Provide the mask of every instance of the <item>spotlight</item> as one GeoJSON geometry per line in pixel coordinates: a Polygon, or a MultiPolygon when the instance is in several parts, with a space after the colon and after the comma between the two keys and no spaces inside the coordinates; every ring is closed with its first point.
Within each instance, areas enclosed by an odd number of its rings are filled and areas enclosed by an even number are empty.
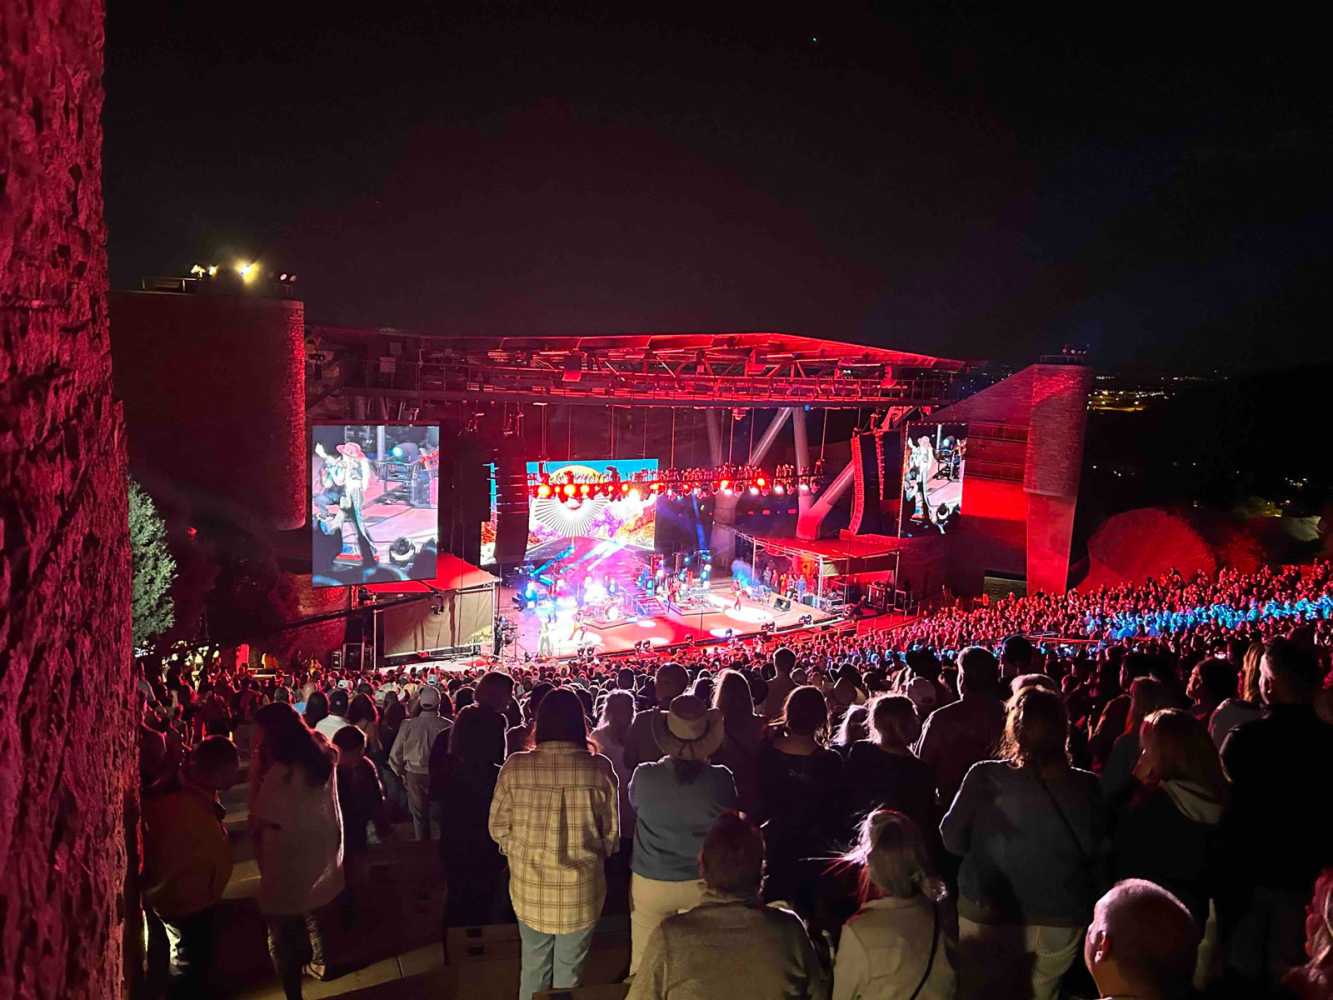
{"type": "Polygon", "coordinates": [[[219,265],[214,264],[207,267],[207,275],[210,277],[216,277],[219,270],[219,265]]]}
{"type": "Polygon", "coordinates": [[[629,489],[629,498],[635,501],[640,501],[642,498],[640,492],[637,488],[629,489]]]}
{"type": "Polygon", "coordinates": [[[802,482],[799,486],[800,492],[806,492],[810,489],[807,483],[802,482]]]}
{"type": "Polygon", "coordinates": [[[590,495],[591,491],[590,486],[586,483],[579,486],[579,491],[582,496],[586,496],[590,495]]]}
{"type": "Polygon", "coordinates": [[[732,496],[733,492],[730,487],[724,487],[723,491],[724,495],[728,496],[732,496]]]}
{"type": "Polygon", "coordinates": [[[238,262],[236,266],[236,271],[244,283],[248,284],[255,280],[259,275],[259,263],[255,261],[238,262]]]}
{"type": "Polygon", "coordinates": [[[552,492],[552,489],[550,485],[546,483],[542,483],[537,486],[537,494],[539,498],[549,498],[552,492]]]}
{"type": "Polygon", "coordinates": [[[774,484],[773,491],[778,495],[782,495],[785,493],[785,489],[783,485],[779,483],[774,484]]]}
{"type": "Polygon", "coordinates": [[[727,491],[730,485],[730,480],[725,478],[720,480],[719,484],[720,488],[727,491]]]}
{"type": "Polygon", "coordinates": [[[749,488],[749,493],[753,496],[757,496],[759,493],[759,488],[755,485],[751,485],[749,488]]]}
{"type": "Polygon", "coordinates": [[[206,269],[201,265],[196,263],[191,268],[189,273],[195,277],[202,277],[207,273],[206,269]]]}
{"type": "Polygon", "coordinates": [[[761,488],[766,485],[766,479],[761,476],[756,478],[756,485],[761,488]]]}
{"type": "Polygon", "coordinates": [[[563,488],[563,492],[566,497],[573,497],[576,491],[574,484],[566,484],[563,488]]]}

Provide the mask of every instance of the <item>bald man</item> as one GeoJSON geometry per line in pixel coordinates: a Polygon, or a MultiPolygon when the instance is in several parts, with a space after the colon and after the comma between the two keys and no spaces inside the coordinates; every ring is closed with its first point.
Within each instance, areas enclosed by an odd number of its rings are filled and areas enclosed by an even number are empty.
{"type": "Polygon", "coordinates": [[[1086,964],[1105,1000],[1175,1000],[1189,996],[1201,933],[1185,905],[1168,891],[1147,880],[1131,879],[1119,882],[1097,902],[1084,944],[1086,964]]]}

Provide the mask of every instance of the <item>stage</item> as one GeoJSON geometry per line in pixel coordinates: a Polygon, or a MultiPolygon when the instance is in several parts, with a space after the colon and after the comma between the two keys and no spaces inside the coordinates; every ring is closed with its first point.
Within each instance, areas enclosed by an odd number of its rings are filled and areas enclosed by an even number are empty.
{"type": "MultiPolygon", "coordinates": [[[[832,620],[834,616],[804,604],[793,603],[785,610],[774,607],[771,598],[764,602],[742,595],[740,608],[734,607],[735,597],[729,579],[714,583],[707,595],[708,611],[683,613],[663,605],[659,613],[601,627],[588,622],[580,635],[573,608],[561,608],[552,630],[553,651],[557,658],[573,656],[581,648],[592,647],[601,653],[609,654],[634,650],[636,644],[647,641],[654,647],[665,647],[688,643],[726,639],[729,629],[735,637],[757,634],[771,620],[777,630],[797,625],[803,616],[810,615],[811,624],[832,620]]],[[[502,587],[500,594],[501,615],[515,623],[517,653],[508,649],[504,658],[529,656],[536,660],[540,647],[540,615],[534,610],[517,611],[513,605],[514,590],[502,587]]]]}

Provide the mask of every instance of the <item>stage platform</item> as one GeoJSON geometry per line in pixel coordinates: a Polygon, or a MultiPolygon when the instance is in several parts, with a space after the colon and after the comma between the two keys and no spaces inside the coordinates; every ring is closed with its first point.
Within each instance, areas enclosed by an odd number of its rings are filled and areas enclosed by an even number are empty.
{"type": "MultiPolygon", "coordinates": [[[[601,628],[589,623],[580,635],[571,610],[562,610],[553,635],[556,658],[572,656],[582,647],[591,646],[606,654],[633,650],[637,644],[646,640],[656,647],[667,647],[695,641],[711,641],[726,638],[729,629],[737,637],[757,634],[769,620],[779,630],[796,625],[803,616],[809,614],[812,624],[833,620],[835,616],[806,605],[794,603],[786,610],[779,610],[769,602],[761,602],[742,595],[740,608],[734,608],[735,598],[729,580],[714,583],[709,596],[710,612],[683,614],[664,607],[663,613],[601,628]]],[[[500,597],[501,614],[515,623],[519,659],[525,653],[536,659],[539,653],[540,625],[536,611],[517,611],[512,604],[513,591],[502,587],[500,597]]]]}

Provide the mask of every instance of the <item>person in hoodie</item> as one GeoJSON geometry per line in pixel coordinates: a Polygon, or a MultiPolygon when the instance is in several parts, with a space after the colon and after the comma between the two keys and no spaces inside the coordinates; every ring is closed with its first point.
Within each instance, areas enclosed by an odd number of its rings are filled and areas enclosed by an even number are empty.
{"type": "Polygon", "coordinates": [[[1112,867],[1114,879],[1144,878],[1168,890],[1186,905],[1202,930],[1207,922],[1210,903],[1218,886],[1218,831],[1229,797],[1229,785],[1216,749],[1205,726],[1187,710],[1162,708],[1146,716],[1140,730],[1141,752],[1133,771],[1137,787],[1120,812],[1112,840],[1112,867]]]}

